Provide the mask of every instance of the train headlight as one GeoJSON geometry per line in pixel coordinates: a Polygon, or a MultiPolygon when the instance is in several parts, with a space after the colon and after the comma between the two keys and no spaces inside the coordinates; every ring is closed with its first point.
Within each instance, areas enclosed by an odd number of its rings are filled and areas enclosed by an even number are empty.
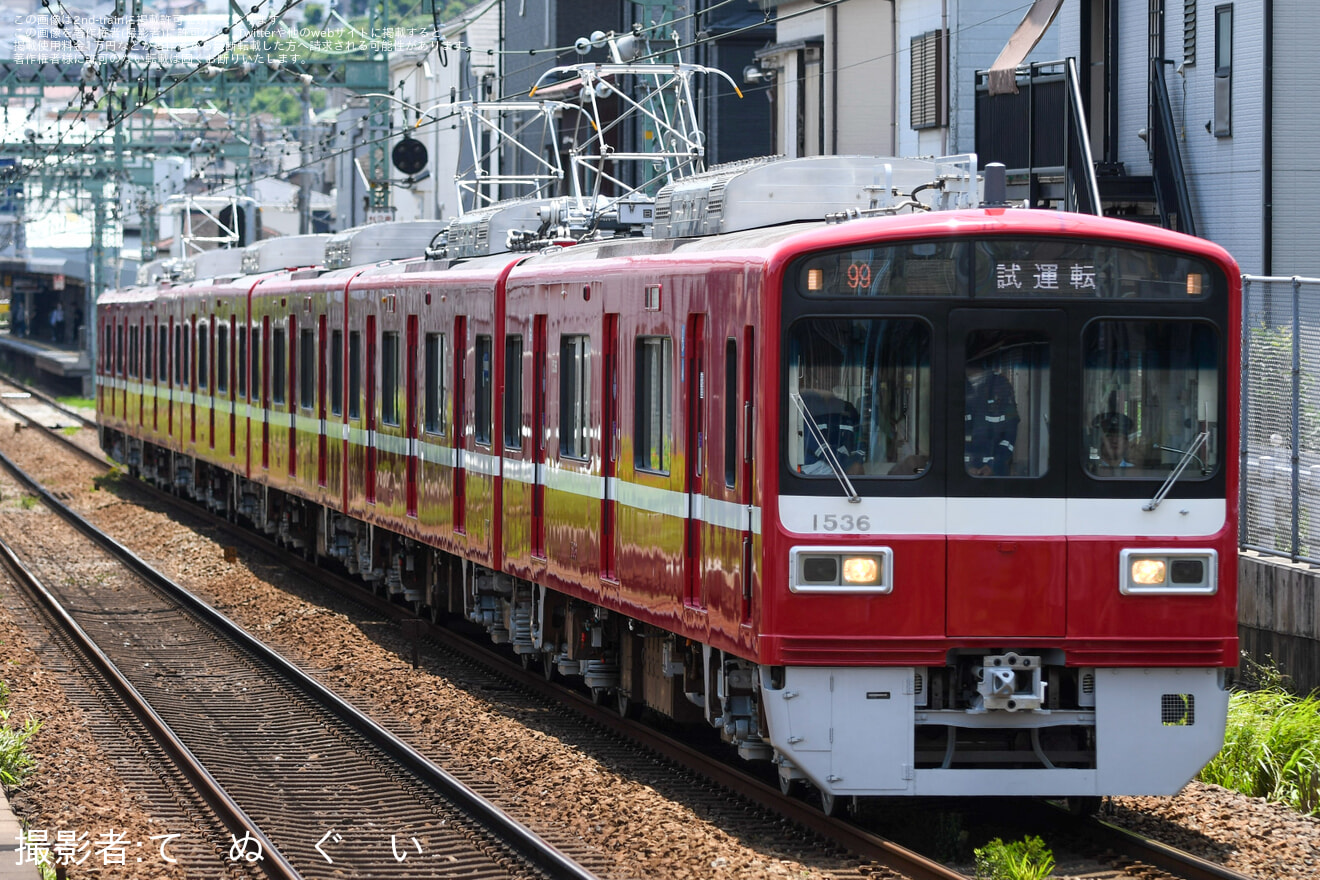
{"type": "Polygon", "coordinates": [[[845,552],[836,547],[798,547],[790,552],[790,589],[796,593],[889,593],[892,589],[892,550],[881,547],[848,548],[845,552]]]}
{"type": "Polygon", "coordinates": [[[1120,592],[1124,594],[1193,594],[1212,595],[1217,592],[1217,552],[1209,549],[1159,549],[1145,550],[1127,549],[1120,553],[1120,592]]]}
{"type": "Polygon", "coordinates": [[[881,566],[878,558],[874,556],[860,556],[856,557],[845,557],[842,564],[843,582],[849,585],[875,585],[879,583],[881,566]]]}

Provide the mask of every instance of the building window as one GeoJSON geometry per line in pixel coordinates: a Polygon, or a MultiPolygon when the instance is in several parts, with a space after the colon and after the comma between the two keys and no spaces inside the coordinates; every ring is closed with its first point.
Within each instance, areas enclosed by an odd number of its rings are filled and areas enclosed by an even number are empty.
{"type": "Polygon", "coordinates": [[[521,450],[522,442],[522,380],[523,342],[522,335],[506,337],[505,348],[505,382],[503,420],[503,444],[506,449],[521,450]]]}
{"type": "Polygon", "coordinates": [[[493,383],[492,338],[488,335],[478,335],[475,340],[476,378],[474,389],[474,438],[479,444],[490,445],[492,436],[492,397],[493,383]]]}
{"type": "Polygon", "coordinates": [[[947,36],[943,28],[922,34],[912,39],[910,45],[911,95],[910,106],[910,124],[912,129],[917,130],[940,127],[947,124],[947,113],[945,59],[947,36]]]}
{"type": "Polygon", "coordinates": [[[1183,63],[1186,67],[1195,65],[1196,57],[1196,0],[1184,0],[1183,13],[1183,63]]]}
{"type": "Polygon", "coordinates": [[[425,352],[424,428],[428,433],[443,434],[443,424],[442,417],[444,398],[443,366],[444,362],[444,334],[431,333],[426,335],[425,352]]]}
{"type": "Polygon", "coordinates": [[[310,329],[305,329],[300,332],[299,343],[299,372],[298,376],[299,386],[299,403],[302,408],[307,409],[313,408],[315,404],[315,384],[316,380],[315,367],[316,357],[314,331],[310,329]]]}
{"type": "Polygon", "coordinates": [[[383,332],[381,342],[381,379],[382,385],[381,408],[381,419],[384,424],[395,426],[399,424],[398,402],[399,380],[399,334],[395,332],[383,332]]]}
{"type": "Polygon", "coordinates": [[[1231,5],[1216,7],[1215,18],[1215,75],[1214,98],[1214,119],[1213,134],[1217,137],[1231,137],[1231,104],[1233,9],[1231,5]]]}
{"type": "Polygon", "coordinates": [[[567,335],[561,338],[560,361],[560,453],[562,457],[586,460],[588,456],[590,388],[589,362],[590,350],[589,336],[581,335],[567,335]]]}
{"type": "Polygon", "coordinates": [[[670,464],[672,419],[672,345],[669,337],[642,337],[636,341],[637,372],[635,442],[635,466],[641,470],[663,473],[668,472],[670,464]]]}

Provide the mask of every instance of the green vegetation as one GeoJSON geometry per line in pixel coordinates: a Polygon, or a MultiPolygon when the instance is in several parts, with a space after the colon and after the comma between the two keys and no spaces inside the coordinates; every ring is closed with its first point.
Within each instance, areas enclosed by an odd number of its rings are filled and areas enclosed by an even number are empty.
{"type": "Polygon", "coordinates": [[[85,409],[94,410],[96,406],[95,399],[78,396],[57,396],[57,401],[67,407],[75,409],[85,409]]]}
{"type": "MultiPolygon", "coordinates": [[[[276,84],[262,87],[255,90],[253,94],[252,109],[253,113],[272,113],[283,125],[292,127],[301,125],[303,108],[299,90],[285,85],[276,84]]],[[[317,111],[324,109],[327,97],[323,90],[313,90],[310,95],[312,107],[317,111]]]]}
{"type": "Polygon", "coordinates": [[[1028,836],[1023,840],[1006,843],[998,837],[974,851],[976,866],[976,877],[985,880],[1045,880],[1054,868],[1055,862],[1053,854],[1038,836],[1028,836]]]}
{"type": "Polygon", "coordinates": [[[1283,678],[1278,672],[1256,666],[1252,671],[1261,683],[1260,689],[1237,691],[1230,696],[1225,746],[1197,777],[1204,782],[1220,785],[1254,797],[1261,797],[1287,804],[1300,812],[1312,815],[1320,814],[1320,696],[1299,697],[1288,692],[1283,678]]]}
{"type": "MultiPolygon", "coordinates": [[[[10,710],[5,705],[0,705],[0,783],[7,788],[18,785],[22,780],[35,766],[35,761],[26,753],[25,748],[28,741],[40,729],[40,722],[30,717],[20,726],[11,726],[10,721],[10,710]]],[[[1,692],[0,704],[7,703],[9,688],[5,683],[1,692]]]]}

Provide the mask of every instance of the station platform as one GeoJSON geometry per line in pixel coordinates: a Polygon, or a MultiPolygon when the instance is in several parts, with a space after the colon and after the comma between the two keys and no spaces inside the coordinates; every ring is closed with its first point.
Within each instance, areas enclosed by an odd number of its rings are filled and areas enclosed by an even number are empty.
{"type": "Polygon", "coordinates": [[[92,374],[88,352],[72,345],[60,345],[38,338],[26,336],[12,336],[8,330],[0,331],[0,356],[12,363],[36,372],[45,374],[52,380],[52,384],[69,393],[88,393],[92,374]]]}

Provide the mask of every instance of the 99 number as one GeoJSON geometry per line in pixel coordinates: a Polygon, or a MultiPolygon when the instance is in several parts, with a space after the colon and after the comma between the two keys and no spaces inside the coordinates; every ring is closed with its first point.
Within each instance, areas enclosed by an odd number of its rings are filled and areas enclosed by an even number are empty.
{"type": "Polygon", "coordinates": [[[850,289],[855,290],[869,288],[872,280],[872,273],[869,263],[850,263],[847,268],[846,272],[847,280],[847,285],[850,289]]]}

